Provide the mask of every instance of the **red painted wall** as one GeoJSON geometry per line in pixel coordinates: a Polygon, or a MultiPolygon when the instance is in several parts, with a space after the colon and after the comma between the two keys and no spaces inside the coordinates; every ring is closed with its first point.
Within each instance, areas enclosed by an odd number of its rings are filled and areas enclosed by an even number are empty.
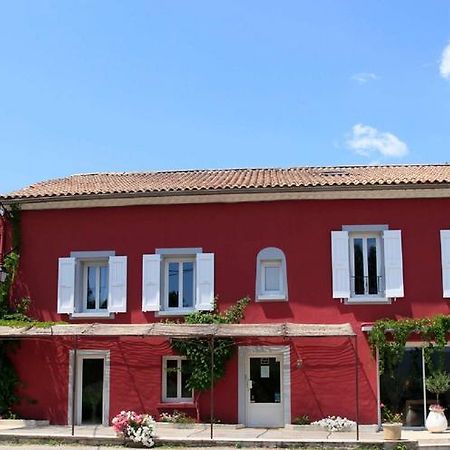
{"type": "MultiPolygon", "coordinates": [[[[284,250],[287,262],[289,301],[278,303],[251,303],[246,312],[245,322],[350,323],[359,334],[361,409],[363,422],[376,423],[376,380],[375,363],[370,353],[365,335],[360,332],[361,323],[387,317],[420,317],[449,312],[448,301],[442,298],[439,230],[450,227],[450,199],[406,199],[396,200],[295,201],[228,204],[153,206],[36,211],[23,211],[22,216],[22,253],[18,293],[32,297],[31,314],[43,320],[68,320],[68,316],[56,314],[57,272],[58,257],[70,256],[70,251],[115,250],[116,254],[128,256],[128,312],[116,315],[115,323],[139,323],[155,321],[154,314],[141,312],[142,254],[155,252],[155,248],[198,247],[215,254],[215,288],[221,310],[248,294],[254,299],[257,252],[263,248],[273,246],[284,250]],[[330,232],[348,225],[387,224],[389,228],[402,230],[405,297],[390,305],[344,305],[331,297],[331,255],[330,232]]],[[[292,417],[306,413],[315,419],[331,413],[355,417],[353,349],[347,341],[321,340],[295,340],[292,351],[292,417]],[[303,367],[297,369],[295,353],[302,355],[303,367]]],[[[120,344],[102,340],[101,343],[83,343],[99,349],[110,348],[112,357],[111,414],[128,408],[145,409],[156,414],[161,392],[161,353],[143,343],[127,340],[120,344]],[[138,352],[138,346],[144,346],[146,351],[138,352]]],[[[28,416],[47,417],[56,423],[65,423],[67,410],[67,349],[62,343],[24,343],[16,358],[23,376],[28,379],[26,391],[37,400],[36,404],[21,404],[21,411],[28,416]],[[51,385],[47,376],[45,366],[51,373],[51,385]],[[57,389],[51,390],[57,381],[57,389]]],[[[219,382],[216,392],[217,416],[227,422],[237,421],[237,357],[229,364],[226,381],[219,382]],[[230,398],[230,387],[236,394],[230,398]]],[[[202,403],[202,410],[205,415],[208,405],[206,397],[202,403]]]]}

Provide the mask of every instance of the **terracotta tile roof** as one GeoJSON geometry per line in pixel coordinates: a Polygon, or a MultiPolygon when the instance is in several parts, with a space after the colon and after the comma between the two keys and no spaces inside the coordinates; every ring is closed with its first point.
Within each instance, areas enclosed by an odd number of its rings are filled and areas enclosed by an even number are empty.
{"type": "Polygon", "coordinates": [[[4,199],[24,199],[99,195],[112,196],[120,194],[162,193],[201,192],[232,190],[268,189],[273,188],[285,190],[298,188],[375,186],[396,185],[432,185],[450,183],[450,165],[445,164],[437,165],[397,165],[375,166],[320,167],[273,168],[251,169],[226,169],[171,171],[136,173],[102,173],[82,174],[40,182],[0,197],[4,199]]]}

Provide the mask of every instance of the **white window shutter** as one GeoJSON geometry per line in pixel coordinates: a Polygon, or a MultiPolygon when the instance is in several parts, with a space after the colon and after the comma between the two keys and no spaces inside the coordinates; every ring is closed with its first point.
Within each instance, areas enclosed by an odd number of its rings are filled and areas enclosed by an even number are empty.
{"type": "Polygon", "coordinates": [[[214,253],[198,253],[196,256],[196,301],[195,305],[197,310],[213,310],[214,306],[214,253]]]}
{"type": "Polygon", "coordinates": [[[75,267],[76,259],[71,257],[59,258],[58,263],[58,288],[57,311],[60,314],[70,314],[74,312],[75,282],[75,267]]]}
{"type": "Polygon", "coordinates": [[[441,244],[441,251],[442,273],[443,293],[443,297],[446,298],[450,297],[450,230],[440,230],[441,244]]]}
{"type": "Polygon", "coordinates": [[[109,312],[126,312],[127,306],[127,256],[111,256],[109,259],[109,286],[108,309],[109,312]]]}
{"type": "Polygon", "coordinates": [[[347,231],[331,231],[332,243],[332,274],[333,294],[333,298],[350,298],[350,280],[349,257],[349,237],[347,231]]]}
{"type": "Polygon", "coordinates": [[[161,279],[160,275],[161,269],[161,256],[158,254],[151,254],[147,255],[143,255],[143,274],[142,297],[142,309],[144,312],[149,311],[160,311],[161,290],[160,287],[161,279]]]}
{"type": "Polygon", "coordinates": [[[385,284],[385,294],[387,298],[398,298],[404,296],[403,275],[402,252],[401,230],[386,230],[383,232],[384,262],[385,284]]]}

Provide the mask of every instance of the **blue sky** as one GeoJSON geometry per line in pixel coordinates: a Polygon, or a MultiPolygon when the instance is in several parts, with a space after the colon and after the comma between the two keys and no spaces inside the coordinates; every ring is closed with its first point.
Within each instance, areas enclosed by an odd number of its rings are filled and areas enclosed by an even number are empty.
{"type": "Polygon", "coordinates": [[[446,0],[384,0],[236,1],[156,0],[0,1],[0,192],[6,192],[37,181],[81,172],[142,171],[166,169],[394,163],[450,162],[450,48],[450,3],[446,0]]]}

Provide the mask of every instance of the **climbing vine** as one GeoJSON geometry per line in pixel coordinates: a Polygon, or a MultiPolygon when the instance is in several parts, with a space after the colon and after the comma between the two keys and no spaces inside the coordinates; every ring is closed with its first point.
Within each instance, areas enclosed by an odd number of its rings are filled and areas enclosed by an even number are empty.
{"type": "MultiPolygon", "coordinates": [[[[7,215],[11,229],[11,250],[7,253],[2,262],[7,273],[6,280],[0,284],[0,325],[16,325],[33,322],[26,314],[30,300],[27,298],[12,299],[13,286],[16,279],[20,257],[20,245],[21,241],[20,224],[20,208],[16,205],[12,205],[7,215]]],[[[9,341],[0,341],[0,417],[13,417],[12,408],[19,400],[17,391],[20,381],[10,355],[17,343],[9,341]]]]}
{"type": "MultiPolygon", "coordinates": [[[[199,338],[186,340],[182,339],[172,339],[171,344],[172,348],[178,353],[185,356],[190,362],[190,376],[187,384],[189,388],[199,392],[209,389],[211,382],[211,349],[210,341],[199,338]]],[[[233,305],[223,312],[218,312],[216,308],[212,311],[201,311],[190,314],[185,318],[185,323],[190,324],[232,324],[239,323],[244,316],[244,311],[250,300],[247,296],[239,300],[233,305]]],[[[226,368],[226,364],[233,354],[234,348],[234,341],[230,338],[220,338],[214,340],[214,358],[213,379],[216,380],[223,376],[226,368]]]]}
{"type": "Polygon", "coordinates": [[[392,374],[396,366],[402,361],[404,354],[404,349],[409,336],[414,335],[425,342],[424,353],[425,363],[429,370],[433,372],[443,370],[444,365],[445,349],[447,342],[447,337],[450,326],[450,315],[439,315],[432,317],[413,319],[409,318],[400,320],[388,319],[379,320],[375,322],[369,336],[369,342],[374,352],[377,348],[379,353],[380,371],[392,374]],[[436,354],[438,358],[432,358],[436,354]]]}

